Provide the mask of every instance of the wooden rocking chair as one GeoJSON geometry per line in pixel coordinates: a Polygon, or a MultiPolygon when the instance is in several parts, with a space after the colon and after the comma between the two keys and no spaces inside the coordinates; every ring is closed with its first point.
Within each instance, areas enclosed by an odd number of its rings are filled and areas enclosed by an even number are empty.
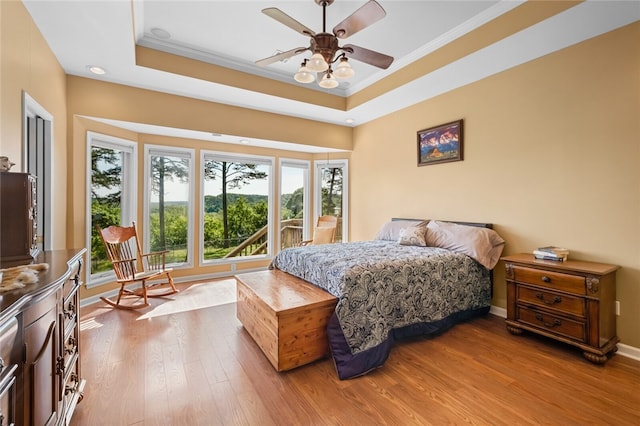
{"type": "Polygon", "coordinates": [[[167,251],[154,252],[142,254],[134,222],[131,227],[111,226],[104,229],[97,227],[116,276],[116,280],[121,286],[115,302],[105,297],[100,297],[103,301],[116,308],[125,309],[139,309],[149,305],[148,297],[158,297],[170,295],[178,292],[171,276],[172,269],[165,267],[165,256],[167,251]],[[123,297],[134,296],[142,301],[129,304],[122,304],[123,297]],[[166,276],[167,282],[148,284],[149,280],[156,279],[164,275],[166,276]],[[139,282],[141,288],[132,290],[124,287],[139,282]],[[161,287],[158,292],[148,291],[152,287],[161,287]],[[143,267],[139,271],[139,265],[143,267]]]}

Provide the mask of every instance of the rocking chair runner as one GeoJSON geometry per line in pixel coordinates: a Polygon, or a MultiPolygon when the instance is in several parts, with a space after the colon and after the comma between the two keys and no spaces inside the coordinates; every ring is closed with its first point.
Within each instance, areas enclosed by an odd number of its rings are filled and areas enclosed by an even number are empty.
{"type": "Polygon", "coordinates": [[[170,295],[178,292],[171,276],[172,269],[165,267],[165,257],[167,250],[142,254],[134,222],[131,227],[111,226],[104,229],[97,227],[100,236],[103,242],[116,276],[116,280],[121,286],[115,302],[105,297],[100,297],[103,301],[114,307],[124,309],[139,309],[149,305],[148,297],[158,297],[170,295]],[[127,296],[134,296],[138,298],[143,298],[141,302],[129,304],[121,304],[122,299],[127,296]],[[168,281],[150,285],[147,281],[156,279],[164,275],[168,281]],[[133,290],[124,287],[138,282],[141,288],[133,290]],[[163,291],[155,292],[146,291],[155,286],[163,287],[163,291]],[[138,270],[138,265],[142,265],[142,270],[138,270]]]}

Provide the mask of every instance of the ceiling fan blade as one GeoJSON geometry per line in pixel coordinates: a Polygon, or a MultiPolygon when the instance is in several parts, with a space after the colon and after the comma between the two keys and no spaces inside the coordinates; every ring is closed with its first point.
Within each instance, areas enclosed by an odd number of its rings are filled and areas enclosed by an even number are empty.
{"type": "Polygon", "coordinates": [[[393,57],[374,51],[364,48],[349,44],[342,47],[342,48],[348,58],[352,58],[359,61],[375,66],[379,68],[386,69],[390,66],[394,59],[393,57]]]}
{"type": "Polygon", "coordinates": [[[336,37],[343,39],[348,37],[376,22],[386,16],[386,11],[374,0],[370,0],[356,11],[333,28],[333,32],[336,37]]]}
{"type": "Polygon", "coordinates": [[[279,53],[263,59],[256,61],[255,63],[260,66],[264,66],[292,57],[301,53],[309,49],[308,47],[298,47],[285,52],[279,53]]]}
{"type": "Polygon", "coordinates": [[[278,8],[270,7],[262,10],[263,13],[283,24],[304,35],[312,37],[315,35],[315,32],[280,10],[278,8]]]}

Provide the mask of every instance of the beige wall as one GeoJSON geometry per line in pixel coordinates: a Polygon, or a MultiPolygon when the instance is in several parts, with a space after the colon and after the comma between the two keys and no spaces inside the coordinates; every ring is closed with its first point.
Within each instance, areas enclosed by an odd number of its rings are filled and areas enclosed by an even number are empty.
{"type": "MultiPolygon", "coordinates": [[[[22,163],[22,102],[23,90],[27,93],[54,117],[52,158],[55,168],[50,178],[55,188],[64,188],[67,179],[66,166],[66,76],[21,1],[1,0],[0,8],[0,155],[7,156],[16,164],[11,171],[21,171],[22,163]]],[[[52,240],[53,248],[66,248],[66,236],[64,224],[66,213],[66,191],[62,190],[54,193],[52,209],[53,215],[52,240]]]]}
{"type": "MultiPolygon", "coordinates": [[[[492,222],[507,242],[505,254],[529,250],[544,244],[564,245],[572,249],[572,257],[619,264],[617,298],[622,303],[617,331],[623,343],[640,348],[640,97],[640,54],[636,45],[640,35],[640,23],[617,30],[358,127],[356,130],[118,86],[76,77],[66,78],[20,1],[1,1],[0,5],[1,37],[0,154],[21,161],[21,92],[23,88],[54,116],[54,157],[56,182],[64,182],[55,197],[56,247],[82,245],[85,231],[84,195],[85,132],[89,129],[113,132],[116,136],[138,138],[140,143],[174,143],[165,139],[115,130],[77,117],[81,114],[227,133],[353,149],[350,165],[351,240],[370,239],[387,218],[399,216],[492,222]],[[461,162],[417,167],[416,130],[460,118],[465,120],[465,159],[461,162]],[[307,139],[312,134],[330,135],[326,140],[307,139]]],[[[504,274],[500,263],[495,274],[494,305],[505,307],[504,274]]],[[[202,142],[177,141],[199,149],[202,142]]]]}
{"type": "MultiPolygon", "coordinates": [[[[351,220],[352,240],[371,239],[383,222],[392,217],[410,217],[491,222],[507,242],[504,253],[528,252],[539,246],[550,244],[569,247],[571,257],[616,264],[622,266],[617,275],[617,299],[621,301],[621,315],[618,319],[618,333],[624,344],[640,347],[640,52],[637,44],[640,39],[640,23],[636,23],[424,102],[357,128],[350,168],[351,220]],[[464,118],[464,161],[417,167],[417,130],[464,118]]],[[[496,268],[493,305],[506,307],[506,294],[503,267],[502,262],[496,268]]]]}

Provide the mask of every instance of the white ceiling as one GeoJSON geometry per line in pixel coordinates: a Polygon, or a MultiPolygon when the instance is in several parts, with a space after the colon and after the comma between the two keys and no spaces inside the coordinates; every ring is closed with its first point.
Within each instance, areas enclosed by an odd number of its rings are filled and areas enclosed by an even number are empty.
{"type": "MultiPolygon", "coordinates": [[[[125,0],[86,1],[22,0],[66,73],[73,75],[249,108],[343,125],[356,126],[437,95],[622,26],[640,19],[640,1],[587,1],[386,93],[347,111],[308,104],[289,99],[138,66],[135,60],[135,44],[298,85],[292,77],[306,53],[266,67],[257,67],[254,62],[275,53],[309,45],[309,39],[262,13],[263,8],[276,7],[317,33],[322,31],[322,8],[312,0],[213,1],[125,0]],[[98,77],[88,71],[89,64],[106,68],[107,74],[98,77]],[[168,32],[169,38],[157,38],[155,28],[168,32]],[[344,122],[348,118],[355,120],[351,125],[344,122]]],[[[386,17],[340,43],[348,43],[393,56],[395,60],[389,69],[382,70],[355,60],[350,61],[357,75],[335,89],[320,89],[314,82],[311,88],[344,96],[351,95],[520,5],[523,1],[447,1],[418,1],[378,0],[387,13],[386,17]]],[[[366,1],[337,0],[327,8],[327,31],[363,5],[366,1]]],[[[227,135],[218,138],[188,133],[189,129],[168,129],[144,127],[138,123],[113,122],[107,117],[98,117],[106,122],[145,133],[172,134],[179,132],[181,136],[228,141],[227,135]]],[[[277,141],[255,141],[262,145],[278,146],[277,141]]]]}

